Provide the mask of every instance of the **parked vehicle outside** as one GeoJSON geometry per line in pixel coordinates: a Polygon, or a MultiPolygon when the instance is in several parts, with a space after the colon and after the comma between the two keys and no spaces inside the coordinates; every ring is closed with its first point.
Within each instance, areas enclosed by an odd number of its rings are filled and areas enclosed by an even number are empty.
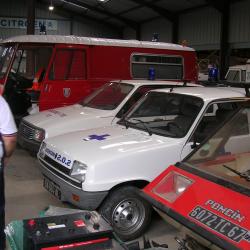
{"type": "Polygon", "coordinates": [[[246,101],[244,90],[226,87],[214,88],[197,87],[193,88],[184,87],[182,88],[160,89],[151,91],[141,98],[132,109],[116,125],[69,133],[45,139],[39,150],[38,157],[44,177],[44,186],[59,199],[69,202],[84,209],[99,209],[103,215],[110,221],[116,232],[122,239],[132,239],[138,237],[146,228],[150,221],[151,206],[135,193],[139,188],[143,188],[170,164],[179,161],[185,157],[218,126],[223,123],[224,119],[236,111],[241,102],[246,101]]]}

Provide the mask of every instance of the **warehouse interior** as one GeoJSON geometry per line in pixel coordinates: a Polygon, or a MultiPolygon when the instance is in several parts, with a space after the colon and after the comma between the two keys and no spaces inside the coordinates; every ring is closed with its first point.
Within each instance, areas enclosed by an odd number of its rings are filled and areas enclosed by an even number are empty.
{"type": "Polygon", "coordinates": [[[250,249],[249,165],[250,139],[249,111],[250,55],[250,0],[16,0],[0,0],[0,163],[0,174],[0,216],[0,246],[0,250],[101,249],[157,250],[172,249],[191,250],[250,249]],[[5,139],[10,136],[17,142],[8,158],[5,139]],[[8,118],[12,124],[13,132],[5,134],[8,118]],[[103,228],[102,223],[111,229],[99,234],[93,234],[103,228]],[[214,216],[215,225],[206,219],[214,216]],[[72,217],[72,213],[79,213],[79,217],[72,217]],[[78,233],[81,237],[71,236],[78,233]]]}

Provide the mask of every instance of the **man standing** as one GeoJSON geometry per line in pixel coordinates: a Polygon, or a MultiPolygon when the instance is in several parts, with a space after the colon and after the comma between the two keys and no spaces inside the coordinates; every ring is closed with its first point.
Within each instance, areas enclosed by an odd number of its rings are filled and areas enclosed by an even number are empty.
{"type": "Polygon", "coordinates": [[[5,235],[4,231],[5,223],[5,208],[4,185],[4,165],[8,160],[8,159],[12,154],[15,148],[16,144],[16,133],[17,131],[15,123],[12,114],[8,105],[1,95],[0,98],[0,250],[6,249],[5,248],[5,235]]]}

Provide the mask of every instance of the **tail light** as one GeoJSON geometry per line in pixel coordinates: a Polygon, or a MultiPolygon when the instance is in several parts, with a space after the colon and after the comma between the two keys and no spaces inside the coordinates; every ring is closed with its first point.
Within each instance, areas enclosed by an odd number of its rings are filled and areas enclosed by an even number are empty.
{"type": "Polygon", "coordinates": [[[157,195],[166,200],[170,202],[174,202],[179,196],[183,194],[186,189],[194,182],[181,174],[175,172],[171,172],[161,180],[152,191],[157,195]]]}

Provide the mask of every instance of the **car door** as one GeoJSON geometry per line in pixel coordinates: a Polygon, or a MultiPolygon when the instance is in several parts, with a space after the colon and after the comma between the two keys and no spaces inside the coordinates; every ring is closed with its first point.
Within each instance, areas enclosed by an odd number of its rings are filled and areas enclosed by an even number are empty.
{"type": "Polygon", "coordinates": [[[49,68],[47,72],[41,89],[40,104],[40,111],[51,108],[69,105],[77,102],[90,93],[90,84],[88,80],[87,73],[87,61],[88,47],[83,45],[66,45],[56,45],[54,53],[53,58],[50,63],[49,68]]]}

